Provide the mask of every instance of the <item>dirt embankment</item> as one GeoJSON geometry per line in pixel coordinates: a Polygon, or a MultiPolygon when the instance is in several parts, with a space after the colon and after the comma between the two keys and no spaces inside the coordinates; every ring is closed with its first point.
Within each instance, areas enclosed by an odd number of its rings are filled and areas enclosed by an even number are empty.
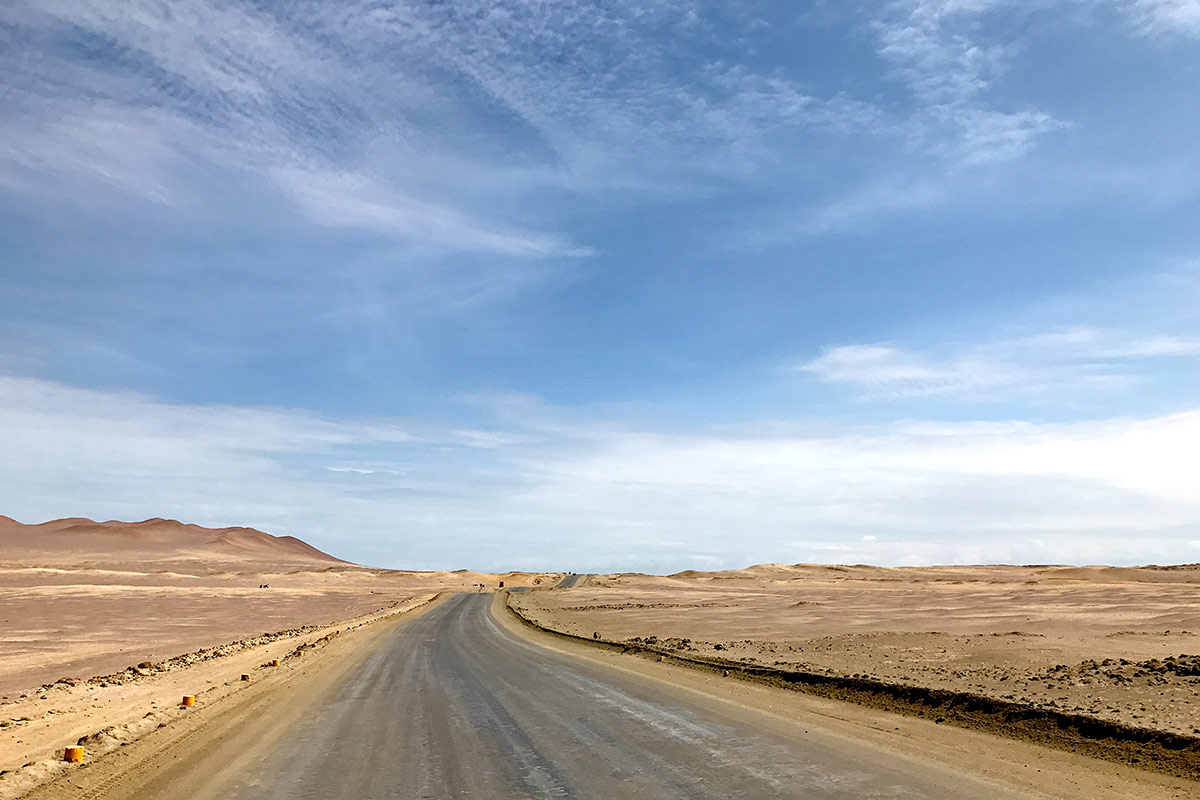
{"type": "Polygon", "coordinates": [[[746,570],[661,577],[636,575],[592,576],[583,588],[513,595],[512,602],[522,615],[551,630],[616,647],[679,660],[823,695],[991,731],[1200,779],[1200,603],[1200,570],[1193,568],[1141,568],[972,567],[887,570],[872,567],[766,566],[746,570]]]}

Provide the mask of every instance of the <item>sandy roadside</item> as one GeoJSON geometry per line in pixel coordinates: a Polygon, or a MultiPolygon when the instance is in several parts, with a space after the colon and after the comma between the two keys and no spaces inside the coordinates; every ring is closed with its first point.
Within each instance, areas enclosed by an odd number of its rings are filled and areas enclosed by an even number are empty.
{"type": "Polygon", "coordinates": [[[735,662],[746,667],[803,672],[839,680],[860,680],[978,697],[994,705],[1012,704],[1184,740],[1200,738],[1200,566],[1122,568],[1104,567],[988,566],[897,568],[803,564],[768,565],[710,573],[687,572],[669,576],[595,575],[571,590],[532,592],[518,601],[532,616],[558,631],[675,651],[682,656],[735,662]]]}
{"type": "Polygon", "coordinates": [[[0,721],[4,718],[7,703],[34,695],[41,686],[66,678],[76,680],[118,672],[144,662],[157,662],[184,653],[274,631],[341,622],[388,608],[397,599],[446,590],[470,591],[478,582],[496,586],[499,579],[537,581],[541,576],[495,576],[473,573],[391,571],[350,566],[276,565],[260,562],[218,562],[193,560],[164,563],[109,564],[104,567],[58,568],[0,565],[0,721]]]}
{"type": "Polygon", "coordinates": [[[919,771],[922,765],[937,764],[994,782],[997,786],[1057,800],[1101,799],[1153,800],[1196,797],[1197,783],[977,731],[941,725],[934,722],[721,676],[649,657],[600,648],[533,629],[505,610],[503,595],[498,595],[494,611],[497,621],[508,630],[542,646],[583,658],[707,699],[726,714],[756,717],[759,725],[800,726],[826,735],[869,743],[919,771]]]}
{"type": "Polygon", "coordinates": [[[22,797],[109,797],[120,788],[136,787],[171,764],[191,758],[190,754],[211,746],[215,740],[229,738],[230,725],[246,727],[258,741],[273,721],[295,713],[319,695],[318,686],[333,680],[369,649],[373,638],[428,606],[438,595],[427,593],[406,599],[396,607],[275,641],[229,655],[108,687],[89,686],[61,687],[4,708],[21,720],[0,730],[0,788],[0,800],[22,797]],[[62,748],[84,738],[88,754],[82,767],[62,763],[62,748]],[[196,695],[197,706],[186,710],[177,705],[184,694],[196,695]],[[279,667],[265,666],[272,658],[282,661],[279,667]],[[242,673],[251,675],[249,683],[239,680],[242,673]]]}
{"type": "MultiPolygon", "coordinates": [[[[1056,800],[1119,798],[1154,800],[1194,797],[1196,784],[1026,744],[748,683],[567,641],[526,627],[504,612],[502,595],[497,595],[493,612],[498,624],[539,645],[604,664],[712,705],[726,715],[739,716],[766,727],[791,728],[798,726],[830,736],[868,743],[894,756],[899,767],[917,772],[936,763],[1005,787],[1056,800]]],[[[258,670],[252,683],[241,683],[229,670],[198,696],[198,706],[185,712],[171,707],[172,717],[79,767],[58,767],[54,779],[23,796],[31,800],[170,800],[222,798],[221,773],[235,773],[237,765],[278,747],[289,726],[305,716],[365,658],[383,637],[431,607],[427,604],[411,612],[385,617],[374,623],[336,626],[344,632],[275,669],[258,670]]]]}

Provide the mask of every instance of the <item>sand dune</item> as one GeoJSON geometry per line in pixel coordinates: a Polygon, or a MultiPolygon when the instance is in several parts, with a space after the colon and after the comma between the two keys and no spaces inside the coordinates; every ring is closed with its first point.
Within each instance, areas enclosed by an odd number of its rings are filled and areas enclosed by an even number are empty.
{"type": "Polygon", "coordinates": [[[311,562],[334,564],[346,563],[294,537],[284,536],[279,537],[248,527],[208,528],[167,519],[153,518],[138,522],[107,521],[99,522],[83,518],[64,518],[38,524],[23,524],[5,516],[0,516],[0,563],[47,564],[55,565],[126,561],[131,559],[160,561],[229,559],[266,561],[278,563],[311,562]]]}

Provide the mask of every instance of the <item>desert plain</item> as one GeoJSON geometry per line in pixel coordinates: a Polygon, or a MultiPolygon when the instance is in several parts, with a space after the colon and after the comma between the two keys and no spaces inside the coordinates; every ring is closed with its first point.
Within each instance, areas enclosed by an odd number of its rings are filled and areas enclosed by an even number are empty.
{"type": "MultiPolygon", "coordinates": [[[[240,675],[285,682],[323,661],[319,648],[344,633],[426,607],[443,594],[525,587],[506,598],[517,614],[550,631],[695,659],[971,695],[1177,737],[1191,754],[1200,735],[1200,565],[1127,567],[1009,566],[882,567],[770,564],[716,572],[687,571],[669,575],[380,570],[339,560],[299,540],[241,527],[207,528],[158,518],[137,522],[98,522],[75,518],[30,525],[0,516],[0,799],[17,797],[64,774],[63,746],[79,741],[96,755],[134,744],[167,725],[186,723],[177,698],[197,693],[212,709],[241,690],[240,675]]],[[[1116,761],[1140,774],[1145,765],[1127,748],[1116,761]]],[[[1194,780],[1191,766],[1159,770],[1194,780]]]]}
{"type": "Polygon", "coordinates": [[[406,610],[435,598],[439,593],[495,589],[502,580],[533,586],[556,581],[560,576],[518,573],[495,575],[469,571],[441,572],[376,569],[345,562],[297,540],[242,527],[212,529],[159,518],[136,522],[97,522],[77,517],[30,525],[0,516],[0,797],[16,796],[13,770],[45,762],[77,738],[110,727],[132,737],[147,708],[164,710],[172,706],[167,698],[212,687],[260,666],[264,659],[281,657],[347,623],[406,610]]]}
{"type": "Polygon", "coordinates": [[[513,595],[512,605],[547,628],[581,636],[659,648],[704,658],[961,692],[1190,737],[1200,734],[1200,565],[1160,567],[979,566],[896,568],[770,564],[717,572],[688,571],[668,576],[617,574],[589,576],[575,588],[513,595]]]}

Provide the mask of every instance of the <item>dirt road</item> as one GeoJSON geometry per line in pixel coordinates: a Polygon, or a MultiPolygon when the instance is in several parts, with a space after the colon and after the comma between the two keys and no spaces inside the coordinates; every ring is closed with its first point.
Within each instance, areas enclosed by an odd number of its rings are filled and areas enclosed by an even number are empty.
{"type": "Polygon", "coordinates": [[[606,651],[529,630],[504,612],[502,599],[493,594],[464,594],[349,633],[222,697],[201,704],[189,715],[60,778],[27,796],[39,800],[188,800],[291,798],[372,800],[386,798],[696,798],[954,798],[1088,800],[1159,800],[1194,797],[1194,783],[972,732],[606,651]]]}
{"type": "Polygon", "coordinates": [[[651,798],[946,798],[1011,796],[951,774],[914,773],[867,748],[795,731],[768,730],[660,692],[620,672],[534,645],[499,626],[490,613],[491,595],[459,595],[390,634],[311,714],[206,785],[204,795],[243,798],[560,798],[646,797],[651,798]]]}

